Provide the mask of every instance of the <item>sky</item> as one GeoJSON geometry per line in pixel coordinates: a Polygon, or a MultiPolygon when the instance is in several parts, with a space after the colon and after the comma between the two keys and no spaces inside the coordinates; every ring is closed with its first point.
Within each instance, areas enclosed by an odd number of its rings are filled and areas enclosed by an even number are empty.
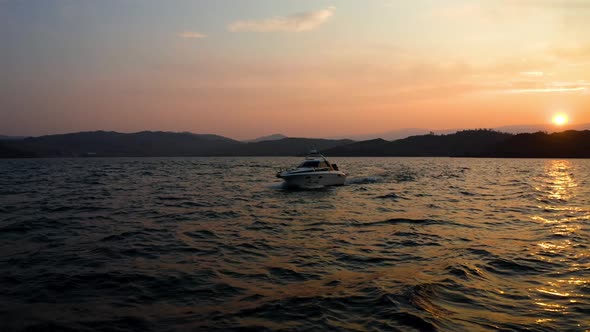
{"type": "Polygon", "coordinates": [[[179,131],[219,134],[241,140],[276,133],[292,136],[324,137],[368,134],[406,128],[446,129],[459,128],[493,128],[498,126],[548,123],[556,113],[566,113],[572,123],[590,123],[590,0],[575,0],[208,0],[0,0],[0,135],[40,135],[95,130],[130,132],[146,130],[179,131]]]}

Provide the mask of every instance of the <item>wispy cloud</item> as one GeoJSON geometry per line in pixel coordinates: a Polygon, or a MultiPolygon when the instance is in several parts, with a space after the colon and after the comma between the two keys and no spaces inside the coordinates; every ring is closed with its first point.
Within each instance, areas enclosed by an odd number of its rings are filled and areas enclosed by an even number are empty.
{"type": "Polygon", "coordinates": [[[567,82],[569,81],[548,82],[543,84],[539,84],[534,82],[521,82],[521,84],[512,84],[515,85],[519,85],[521,86],[496,91],[501,93],[516,94],[541,93],[577,93],[587,94],[590,90],[590,83],[583,80],[567,82]]]}
{"type": "Polygon", "coordinates": [[[185,32],[180,33],[178,36],[182,38],[191,39],[202,39],[207,37],[206,35],[198,32],[185,31],[185,32]]]}
{"type": "Polygon", "coordinates": [[[274,32],[278,31],[299,32],[313,30],[326,22],[334,15],[335,7],[330,7],[321,10],[298,13],[287,16],[279,16],[271,18],[259,20],[242,20],[233,22],[228,25],[228,30],[234,32],[246,31],[261,32],[274,32]]]}
{"type": "Polygon", "coordinates": [[[587,92],[588,88],[586,87],[573,87],[569,88],[563,87],[550,87],[546,88],[523,89],[516,89],[506,90],[502,92],[515,94],[520,93],[551,93],[562,92],[560,93],[567,92],[587,92]]]}

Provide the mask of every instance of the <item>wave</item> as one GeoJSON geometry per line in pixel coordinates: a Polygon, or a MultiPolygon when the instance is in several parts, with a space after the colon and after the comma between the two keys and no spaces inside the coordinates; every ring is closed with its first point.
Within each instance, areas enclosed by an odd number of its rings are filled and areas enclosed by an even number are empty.
{"type": "Polygon", "coordinates": [[[350,185],[369,184],[379,183],[383,182],[383,178],[382,177],[374,176],[366,176],[368,177],[350,178],[346,180],[346,184],[350,185]]]}
{"type": "Polygon", "coordinates": [[[441,158],[344,158],[337,163],[352,174],[345,186],[316,190],[291,191],[277,181],[268,158],[187,158],[129,159],[40,160],[0,163],[0,208],[0,285],[4,307],[0,305],[0,330],[117,330],[292,331],[339,330],[368,331],[575,330],[587,320],[590,290],[587,280],[588,220],[590,201],[590,163],[584,160],[570,161],[564,180],[576,182],[558,187],[559,181],[545,181],[555,162],[548,160],[493,160],[441,158]]]}

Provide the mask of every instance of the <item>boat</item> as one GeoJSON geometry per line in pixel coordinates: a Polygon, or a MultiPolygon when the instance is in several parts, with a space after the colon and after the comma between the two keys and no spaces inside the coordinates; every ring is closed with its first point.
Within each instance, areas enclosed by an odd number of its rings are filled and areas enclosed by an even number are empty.
{"type": "Polygon", "coordinates": [[[288,169],[279,171],[276,176],[284,180],[287,186],[292,187],[312,188],[315,187],[334,186],[343,185],[348,174],[340,170],[336,164],[331,164],[326,158],[315,150],[312,150],[298,166],[288,169]]]}

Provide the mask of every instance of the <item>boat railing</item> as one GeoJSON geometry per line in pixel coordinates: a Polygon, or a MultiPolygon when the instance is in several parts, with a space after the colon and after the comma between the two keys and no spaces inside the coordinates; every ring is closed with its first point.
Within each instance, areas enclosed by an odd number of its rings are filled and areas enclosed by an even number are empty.
{"type": "MultiPolygon", "coordinates": [[[[323,167],[319,168],[310,168],[309,170],[305,170],[308,172],[312,172],[329,171],[333,169],[329,167],[323,167]]],[[[292,168],[280,168],[278,169],[278,173],[281,173],[287,171],[295,171],[299,168],[295,167],[290,167],[292,168]]]]}

